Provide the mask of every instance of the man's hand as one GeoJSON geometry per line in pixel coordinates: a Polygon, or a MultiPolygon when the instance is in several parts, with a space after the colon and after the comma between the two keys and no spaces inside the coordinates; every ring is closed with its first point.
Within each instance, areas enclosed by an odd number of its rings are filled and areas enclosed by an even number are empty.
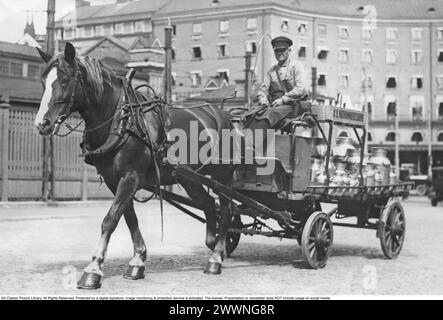
{"type": "Polygon", "coordinates": [[[282,99],[280,98],[278,99],[277,99],[272,103],[272,107],[276,107],[277,106],[282,105],[284,104],[282,99]]]}
{"type": "Polygon", "coordinates": [[[267,106],[268,104],[268,100],[266,99],[260,99],[258,103],[260,106],[267,106]]]}

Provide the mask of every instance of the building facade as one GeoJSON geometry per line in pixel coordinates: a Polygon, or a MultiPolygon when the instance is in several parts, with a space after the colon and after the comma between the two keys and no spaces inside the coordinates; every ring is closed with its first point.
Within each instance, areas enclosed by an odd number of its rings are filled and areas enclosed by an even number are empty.
{"type": "MultiPolygon", "coordinates": [[[[102,27],[97,27],[97,23],[113,21],[114,36],[120,36],[121,30],[131,31],[135,29],[135,22],[143,17],[149,21],[152,38],[161,47],[165,26],[173,26],[173,76],[176,90],[203,90],[214,83],[213,78],[223,78],[229,85],[245,77],[245,50],[253,51],[252,69],[256,83],[260,83],[274,61],[270,40],[273,36],[286,35],[295,41],[291,58],[301,60],[305,67],[305,79],[312,89],[311,67],[317,66],[316,91],[321,95],[335,97],[339,92],[343,94],[348,107],[361,109],[364,105],[369,113],[370,145],[388,147],[392,161],[395,140],[399,138],[401,163],[415,163],[419,171],[427,172],[428,150],[432,144],[434,163],[438,163],[443,157],[443,2],[436,0],[423,1],[403,0],[367,0],[363,7],[351,0],[335,0],[333,7],[328,0],[282,0],[278,1],[234,0],[172,0],[163,2],[154,10],[130,14],[126,17],[132,21],[134,27],[125,24],[120,15],[92,20],[86,17],[77,21],[77,41],[86,33],[90,35],[92,27],[83,32],[83,23],[95,24],[93,30],[101,35],[102,27]],[[395,130],[395,116],[398,112],[399,130],[395,130]]],[[[120,7],[140,6],[148,1],[115,4],[116,11],[120,7]]],[[[67,31],[60,31],[65,40],[67,31]]]]}

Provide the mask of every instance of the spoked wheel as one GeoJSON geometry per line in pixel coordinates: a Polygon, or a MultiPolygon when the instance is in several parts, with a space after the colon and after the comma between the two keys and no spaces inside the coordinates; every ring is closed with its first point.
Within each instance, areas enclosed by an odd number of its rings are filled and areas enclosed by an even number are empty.
{"type": "Polygon", "coordinates": [[[382,250],[385,256],[389,259],[396,259],[399,255],[402,249],[405,238],[406,224],[404,211],[402,206],[398,201],[393,201],[386,206],[382,214],[379,229],[379,236],[382,250]]]}
{"type": "Polygon", "coordinates": [[[301,246],[304,259],[311,268],[318,269],[325,267],[328,259],[330,255],[333,241],[333,226],[329,216],[322,212],[316,212],[311,214],[304,227],[301,240],[301,246]]]}
{"type": "MultiPolygon", "coordinates": [[[[228,232],[226,240],[226,252],[228,259],[237,247],[239,243],[241,235],[240,233],[228,232]]],[[[231,215],[231,222],[229,226],[230,229],[241,229],[244,227],[243,226],[240,215],[231,215]]],[[[219,227],[219,220],[217,222],[217,230],[219,227]]],[[[220,219],[220,215],[218,215],[218,219],[220,219]]],[[[218,231],[217,234],[218,236],[218,231]]]]}

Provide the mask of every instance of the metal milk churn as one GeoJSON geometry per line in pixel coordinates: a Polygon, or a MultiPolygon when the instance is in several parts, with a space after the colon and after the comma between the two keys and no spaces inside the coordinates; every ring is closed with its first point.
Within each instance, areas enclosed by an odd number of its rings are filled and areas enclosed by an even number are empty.
{"type": "Polygon", "coordinates": [[[321,167],[321,160],[319,159],[314,159],[316,158],[312,159],[311,170],[311,182],[315,182],[316,180],[317,175],[320,173],[321,167]]]}
{"type": "Polygon", "coordinates": [[[374,165],[372,164],[367,163],[364,165],[363,172],[363,176],[364,182],[363,180],[363,185],[370,187],[376,186],[375,185],[375,176],[374,165]]]}
{"type": "Polygon", "coordinates": [[[336,145],[333,149],[334,161],[345,161],[346,155],[347,157],[348,150],[355,150],[352,139],[348,137],[338,137],[336,141],[336,145]]]}
{"type": "Polygon", "coordinates": [[[372,156],[369,158],[368,163],[374,165],[375,175],[375,179],[376,185],[390,185],[390,177],[391,165],[390,161],[387,157],[387,150],[383,148],[374,148],[372,156]]]}

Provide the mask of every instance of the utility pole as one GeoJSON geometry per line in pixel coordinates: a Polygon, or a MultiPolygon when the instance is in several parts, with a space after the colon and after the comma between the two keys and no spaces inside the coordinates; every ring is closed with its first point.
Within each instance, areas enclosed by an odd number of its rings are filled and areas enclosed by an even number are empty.
{"type": "Polygon", "coordinates": [[[400,110],[398,101],[396,101],[395,104],[395,155],[395,167],[397,179],[401,178],[400,177],[400,150],[399,152],[400,146],[400,137],[399,128],[400,114],[400,110]]]}
{"type": "MultiPolygon", "coordinates": [[[[54,140],[53,136],[45,136],[43,139],[43,173],[42,196],[43,201],[54,200],[54,172],[55,168],[54,149],[54,140]]],[[[53,56],[55,52],[55,46],[54,48],[55,40],[55,0],[48,0],[47,19],[47,30],[46,34],[47,38],[47,53],[51,56],[53,56]]]]}
{"type": "Polygon", "coordinates": [[[313,24],[312,31],[313,32],[312,37],[313,46],[312,47],[313,53],[312,78],[312,100],[315,101],[317,97],[317,63],[316,36],[316,19],[314,16],[313,20],[313,24]]]}
{"type": "Polygon", "coordinates": [[[168,25],[165,29],[165,66],[164,89],[164,93],[165,99],[167,103],[171,103],[172,101],[172,31],[173,29],[171,25],[168,25]]]}
{"type": "Polygon", "coordinates": [[[434,113],[433,102],[434,99],[433,94],[433,87],[434,83],[433,79],[433,49],[434,51],[433,45],[433,41],[432,36],[433,32],[432,30],[434,24],[430,21],[429,28],[429,38],[430,54],[429,58],[430,70],[429,72],[430,76],[430,80],[429,85],[430,89],[429,106],[429,118],[428,129],[429,133],[428,144],[428,175],[429,179],[432,179],[432,173],[433,159],[432,152],[433,132],[433,128],[432,124],[433,120],[433,111],[434,113]]]}
{"type": "Polygon", "coordinates": [[[249,110],[250,106],[250,95],[252,83],[251,82],[251,67],[252,53],[249,47],[246,52],[245,59],[245,92],[247,107],[249,110]]]}

